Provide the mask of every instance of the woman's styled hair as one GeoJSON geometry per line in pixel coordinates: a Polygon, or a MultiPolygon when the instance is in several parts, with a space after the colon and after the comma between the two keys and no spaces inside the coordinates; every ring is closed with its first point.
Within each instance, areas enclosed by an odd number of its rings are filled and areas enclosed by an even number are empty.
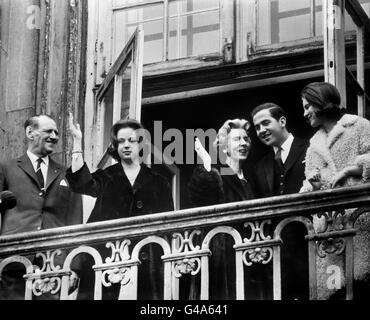
{"type": "Polygon", "coordinates": [[[230,133],[231,129],[244,129],[246,132],[248,136],[249,140],[250,143],[252,141],[251,140],[249,136],[249,132],[250,124],[247,120],[243,119],[235,119],[231,120],[227,120],[221,127],[218,131],[216,138],[214,142],[214,146],[217,150],[217,148],[221,148],[222,149],[227,148],[228,140],[228,134],[230,133]]]}
{"type": "Polygon", "coordinates": [[[328,119],[339,120],[342,116],[344,112],[340,105],[341,103],[341,99],[340,94],[337,88],[333,85],[329,83],[325,82],[314,82],[305,86],[301,92],[301,97],[306,99],[308,103],[316,107],[320,110],[315,114],[320,117],[324,117],[328,119]]]}
{"type": "Polygon", "coordinates": [[[120,130],[126,128],[130,128],[136,131],[136,133],[137,137],[140,144],[143,140],[144,128],[142,124],[136,120],[132,119],[128,119],[124,120],[120,120],[113,125],[111,129],[111,134],[110,141],[111,139],[111,144],[108,149],[108,153],[117,161],[121,161],[120,157],[117,150],[119,142],[118,143],[117,135],[119,131],[120,130]]]}

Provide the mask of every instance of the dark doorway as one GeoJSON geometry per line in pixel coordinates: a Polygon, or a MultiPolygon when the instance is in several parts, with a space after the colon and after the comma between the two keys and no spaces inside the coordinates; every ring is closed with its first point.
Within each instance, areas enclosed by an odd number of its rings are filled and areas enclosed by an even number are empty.
{"type": "MultiPolygon", "coordinates": [[[[323,81],[323,78],[310,78],[312,79],[301,80],[237,91],[205,96],[179,101],[175,101],[152,105],[143,106],[142,118],[145,126],[152,134],[154,126],[154,121],[162,121],[163,132],[170,128],[175,128],[181,131],[185,137],[186,129],[195,129],[199,128],[205,130],[213,128],[217,131],[226,119],[244,118],[250,121],[250,113],[255,106],[267,102],[272,102],[276,103],[285,109],[288,117],[288,127],[293,134],[302,138],[309,138],[313,135],[314,131],[305,121],[303,117],[303,110],[300,95],[301,89],[307,84],[313,81],[323,81]]],[[[194,166],[190,164],[177,164],[181,171],[181,179],[180,197],[181,209],[191,207],[186,191],[186,187],[194,166]]],[[[257,140],[253,127],[251,131],[252,143],[252,149],[249,158],[249,162],[255,162],[267,149],[257,140]]],[[[184,159],[185,155],[186,150],[184,150],[184,159]]]]}

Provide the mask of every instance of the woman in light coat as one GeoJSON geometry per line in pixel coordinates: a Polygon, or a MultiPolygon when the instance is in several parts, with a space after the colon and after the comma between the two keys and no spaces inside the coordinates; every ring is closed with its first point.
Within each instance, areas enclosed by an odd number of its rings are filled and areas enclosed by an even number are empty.
{"type": "Polygon", "coordinates": [[[305,169],[306,180],[303,185],[301,192],[311,191],[321,189],[321,190],[343,186],[350,186],[370,182],[370,121],[356,115],[343,114],[343,109],[340,108],[340,96],[338,91],[335,87],[328,83],[311,83],[302,90],[302,98],[304,110],[304,116],[313,128],[320,128],[311,139],[309,148],[307,149],[306,160],[306,171],[305,169]]]}
{"type": "MultiPolygon", "coordinates": [[[[356,115],[346,114],[341,107],[341,98],[338,89],[329,83],[321,82],[309,83],[302,91],[301,95],[304,112],[304,116],[313,128],[319,129],[311,139],[305,160],[305,174],[306,178],[300,192],[304,192],[356,185],[370,182],[370,121],[356,115]]],[[[370,216],[363,215],[357,220],[358,234],[354,239],[355,257],[355,279],[367,282],[369,289],[370,261],[370,216]]],[[[319,260],[318,273],[319,283],[321,279],[325,288],[324,280],[328,277],[326,268],[331,264],[338,264],[338,257],[329,254],[325,259],[319,260]]],[[[318,232],[325,225],[322,220],[314,216],[314,224],[318,232]]],[[[341,280],[343,284],[344,272],[342,268],[341,280]]],[[[351,214],[352,210],[347,210],[346,215],[351,214]]]]}

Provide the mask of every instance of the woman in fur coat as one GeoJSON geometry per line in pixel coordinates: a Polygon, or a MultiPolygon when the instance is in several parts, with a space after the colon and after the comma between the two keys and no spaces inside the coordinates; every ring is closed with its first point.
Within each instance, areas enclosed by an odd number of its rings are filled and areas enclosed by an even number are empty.
{"type": "Polygon", "coordinates": [[[304,111],[304,116],[313,128],[320,128],[311,139],[309,148],[307,149],[305,174],[306,176],[301,192],[328,189],[343,186],[350,186],[363,183],[370,182],[370,122],[363,118],[355,115],[343,114],[343,109],[339,108],[341,99],[338,90],[332,85],[328,83],[316,83],[308,84],[302,91],[302,99],[304,111]]]}
{"type": "MultiPolygon", "coordinates": [[[[301,92],[304,111],[304,116],[313,128],[319,128],[312,138],[306,156],[305,172],[306,178],[300,191],[304,192],[329,189],[338,187],[351,186],[370,182],[370,121],[356,115],[346,114],[340,106],[341,98],[338,89],[329,83],[321,82],[315,82],[307,85],[301,92]]],[[[355,277],[354,298],[362,296],[356,288],[356,283],[366,283],[367,290],[369,290],[370,262],[370,216],[365,214],[356,221],[356,227],[359,231],[354,239],[355,256],[355,277]]],[[[326,287],[327,269],[328,264],[338,264],[342,266],[341,271],[342,287],[344,283],[344,274],[343,261],[339,263],[339,256],[329,255],[323,259],[318,259],[318,280],[322,282],[321,288],[326,287]]],[[[314,224],[318,231],[324,226],[323,221],[314,216],[314,224]]],[[[323,290],[322,298],[329,298],[327,290],[323,290]]],[[[351,214],[352,210],[346,210],[346,215],[351,214]]]]}

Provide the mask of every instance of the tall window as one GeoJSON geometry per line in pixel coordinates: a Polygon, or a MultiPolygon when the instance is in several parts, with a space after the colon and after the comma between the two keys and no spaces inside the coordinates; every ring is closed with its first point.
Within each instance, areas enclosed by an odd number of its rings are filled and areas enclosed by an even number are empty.
{"type": "MultiPolygon", "coordinates": [[[[256,16],[255,26],[257,30],[256,41],[255,45],[259,46],[304,39],[318,36],[322,36],[322,0],[254,0],[256,16]]],[[[366,13],[370,16],[370,0],[359,0],[366,13]]],[[[356,28],[349,18],[346,21],[346,31],[350,31],[356,28]]]]}
{"type": "Polygon", "coordinates": [[[99,162],[98,166],[103,167],[108,164],[109,156],[108,158],[107,149],[110,143],[110,129],[114,122],[129,116],[140,121],[141,111],[142,77],[142,59],[143,33],[140,26],[134,32],[115,61],[104,80],[96,92],[96,138],[94,142],[95,153],[99,162]]]}
{"type": "Polygon", "coordinates": [[[142,25],[145,34],[144,43],[144,64],[207,54],[220,52],[220,5],[219,0],[160,0],[156,1],[132,0],[113,0],[113,51],[114,55],[113,60],[117,57],[130,36],[138,25],[142,25]]]}
{"type": "Polygon", "coordinates": [[[175,0],[170,2],[170,10],[169,29],[170,33],[169,50],[169,59],[174,59],[216,52],[218,52],[220,47],[220,21],[219,0],[206,0],[202,1],[190,0],[175,0]]]}

